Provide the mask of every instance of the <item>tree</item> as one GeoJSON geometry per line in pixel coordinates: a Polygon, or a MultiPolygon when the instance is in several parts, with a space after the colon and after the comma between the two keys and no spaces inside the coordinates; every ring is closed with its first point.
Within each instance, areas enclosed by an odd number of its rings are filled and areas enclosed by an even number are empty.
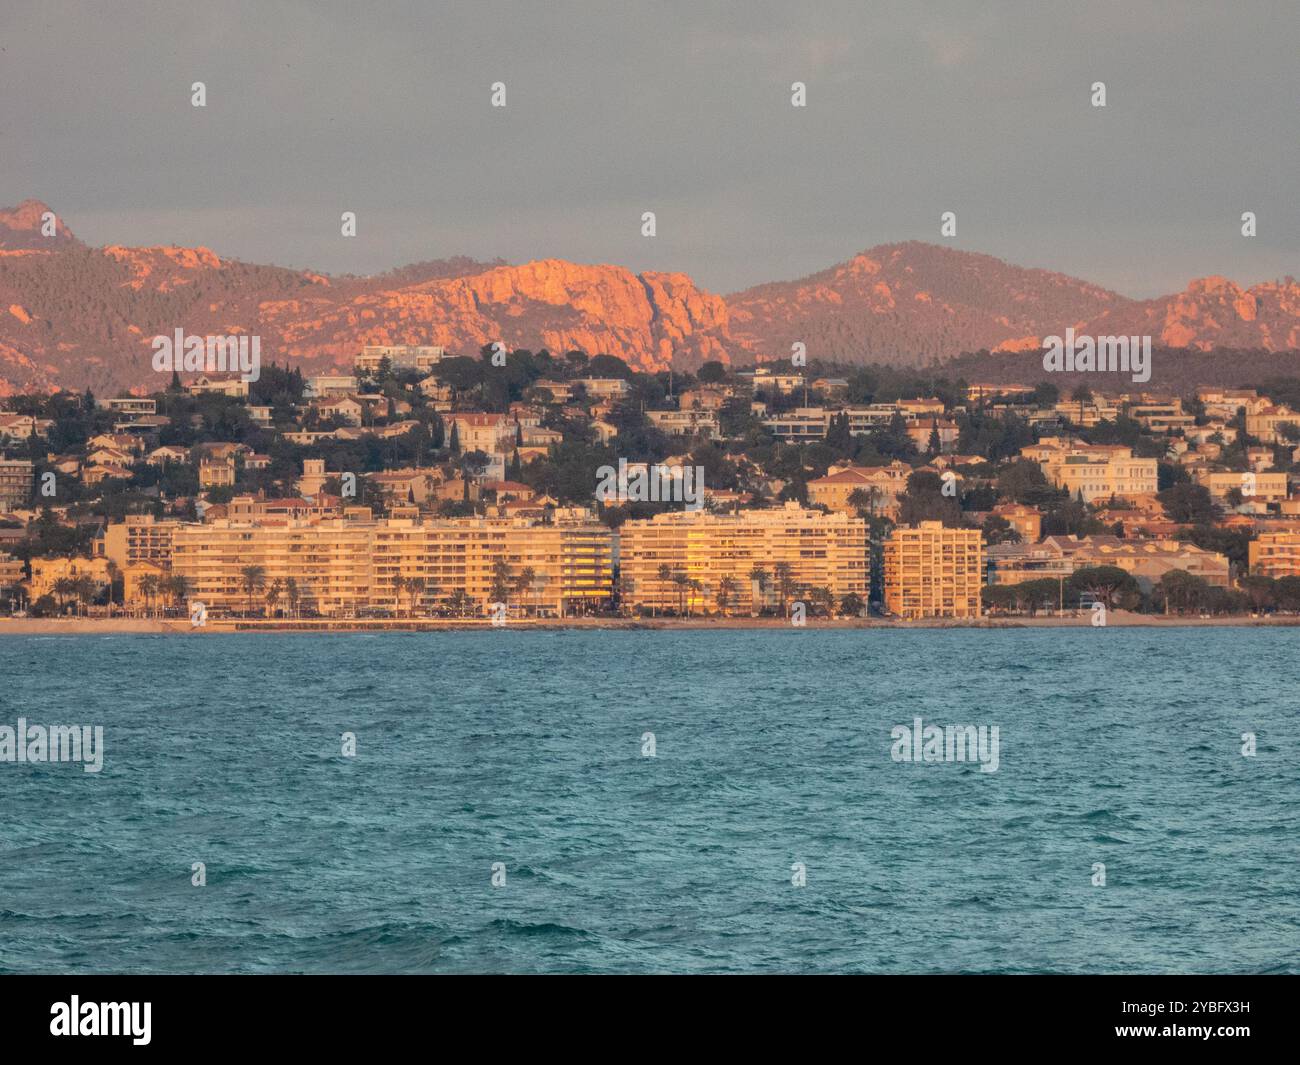
{"type": "Polygon", "coordinates": [[[983,533],[986,544],[991,545],[1007,543],[1011,544],[1020,543],[1022,538],[1018,531],[1013,528],[1008,520],[997,514],[990,514],[985,519],[983,525],[983,533]]]}
{"type": "Polygon", "coordinates": [[[916,455],[917,451],[915,444],[907,430],[907,423],[899,412],[895,411],[887,427],[875,430],[871,435],[871,442],[880,454],[888,458],[906,459],[916,455]]]}
{"type": "Polygon", "coordinates": [[[865,605],[861,597],[856,593],[847,593],[841,600],[840,605],[840,613],[845,616],[858,617],[862,615],[865,605]]]}
{"type": "Polygon", "coordinates": [[[685,571],[679,569],[672,573],[672,582],[677,585],[679,601],[679,616],[684,616],[687,612],[687,592],[692,582],[685,571]]]}
{"type": "Polygon", "coordinates": [[[405,584],[408,597],[408,615],[414,616],[416,607],[426,590],[426,580],[418,575],[407,578],[405,584]]]}
{"type": "Polygon", "coordinates": [[[1276,579],[1274,592],[1278,609],[1289,611],[1300,611],[1300,576],[1290,575],[1276,579]]]}
{"type": "Polygon", "coordinates": [[[288,577],[285,581],[284,591],[288,602],[291,616],[297,617],[298,608],[301,596],[300,592],[296,579],[292,577],[288,577]]]}
{"type": "Polygon", "coordinates": [[[160,576],[150,573],[140,578],[138,585],[139,590],[145,601],[146,616],[152,612],[152,599],[159,589],[160,576]]]}
{"type": "Polygon", "coordinates": [[[721,361],[711,360],[703,363],[697,372],[696,376],[701,383],[712,384],[719,383],[725,380],[727,373],[726,367],[721,361]]]}
{"type": "Polygon", "coordinates": [[[73,593],[77,601],[81,606],[83,615],[86,609],[93,600],[98,590],[97,584],[90,576],[83,574],[76,579],[73,584],[73,593]]]}
{"type": "Polygon", "coordinates": [[[715,600],[719,610],[723,617],[727,616],[729,608],[733,604],[736,590],[736,581],[729,576],[725,576],[720,579],[716,593],[715,600]]]}
{"type": "Polygon", "coordinates": [[[265,569],[262,565],[247,565],[241,568],[242,584],[243,590],[246,596],[249,616],[253,611],[253,598],[265,585],[265,569]]]}
{"type": "Polygon", "coordinates": [[[526,597],[533,585],[536,578],[536,572],[533,567],[528,566],[523,568],[515,578],[514,582],[516,592],[525,610],[527,606],[526,597]]]}
{"type": "Polygon", "coordinates": [[[503,603],[507,601],[512,581],[511,569],[507,561],[500,558],[493,562],[491,569],[491,575],[490,594],[494,602],[503,603]]]}
{"type": "Polygon", "coordinates": [[[960,503],[956,497],[943,494],[943,480],[937,473],[920,469],[909,476],[906,491],[899,496],[899,523],[905,525],[917,525],[923,521],[941,521],[946,527],[957,528],[966,524],[960,503]]]}
{"type": "Polygon", "coordinates": [[[752,613],[755,617],[760,612],[762,604],[766,601],[766,590],[768,582],[768,572],[760,565],[756,565],[750,570],[749,578],[752,583],[752,613]]]}
{"type": "Polygon", "coordinates": [[[853,489],[847,498],[847,502],[854,508],[859,517],[865,517],[867,511],[874,513],[874,508],[877,491],[874,487],[870,489],[858,488],[853,489]]]}
{"type": "Polygon", "coordinates": [[[1060,584],[1057,579],[1047,578],[1037,578],[1011,586],[1018,606],[1033,616],[1039,609],[1055,607],[1059,605],[1062,592],[1060,584]]]}
{"type": "Polygon", "coordinates": [[[1255,611],[1262,611],[1275,607],[1277,603],[1275,581],[1270,577],[1262,575],[1250,575],[1240,580],[1240,588],[1244,592],[1255,611]]]}
{"type": "Polygon", "coordinates": [[[981,598],[986,611],[993,613],[1006,613],[1014,609],[1017,601],[1017,594],[1014,585],[986,585],[981,586],[981,598]]]}
{"type": "Polygon", "coordinates": [[[1207,488],[1202,485],[1191,483],[1178,483],[1156,495],[1170,521],[1198,525],[1211,525],[1219,518],[1219,509],[1213,501],[1207,488]]]}
{"type": "Polygon", "coordinates": [[[1132,607],[1140,600],[1140,590],[1136,580],[1130,573],[1118,567],[1104,566],[1085,567],[1075,571],[1066,582],[1069,587],[1071,598],[1077,601],[1080,595],[1086,593],[1096,602],[1100,602],[1109,607],[1132,607]]]}
{"type": "Polygon", "coordinates": [[[1180,614],[1189,611],[1197,612],[1208,603],[1210,586],[1205,580],[1184,570],[1171,570],[1162,576],[1153,589],[1155,599],[1163,605],[1166,613],[1172,610],[1180,614]]]}
{"type": "Polygon", "coordinates": [[[1039,465],[1031,460],[1021,458],[1012,461],[1001,468],[997,476],[997,489],[1000,496],[1012,502],[1029,505],[1040,505],[1058,494],[1047,481],[1039,465]]]}
{"type": "Polygon", "coordinates": [[[1080,384],[1073,390],[1071,399],[1079,403],[1079,424],[1082,425],[1084,420],[1084,407],[1085,403],[1091,402],[1093,398],[1093,393],[1086,385],[1080,384]]]}
{"type": "Polygon", "coordinates": [[[673,581],[673,572],[671,567],[668,563],[663,563],[658,567],[657,576],[661,584],[667,584],[673,581]]]}
{"type": "Polygon", "coordinates": [[[808,589],[808,597],[814,612],[819,616],[829,616],[834,606],[833,594],[828,587],[821,586],[808,589]]]}
{"type": "Polygon", "coordinates": [[[269,616],[275,616],[276,606],[283,593],[283,582],[278,578],[271,583],[266,592],[265,597],[267,604],[269,616]]]}
{"type": "Polygon", "coordinates": [[[190,580],[182,574],[174,574],[164,580],[167,594],[175,606],[180,606],[185,602],[190,592],[190,580]]]}
{"type": "Polygon", "coordinates": [[[795,587],[792,574],[792,566],[786,562],[777,562],[774,567],[774,576],[778,593],[780,598],[781,614],[785,615],[788,600],[792,594],[795,587]]]}

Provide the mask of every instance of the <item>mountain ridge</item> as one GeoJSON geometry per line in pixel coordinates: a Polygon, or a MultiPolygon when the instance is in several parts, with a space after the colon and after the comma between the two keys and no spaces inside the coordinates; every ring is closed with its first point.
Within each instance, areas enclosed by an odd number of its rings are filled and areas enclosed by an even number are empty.
{"type": "Polygon", "coordinates": [[[106,390],[156,387],[149,339],[181,328],[192,334],[257,333],[265,360],[300,363],[310,373],[347,365],[363,344],[438,344],[467,355],[498,339],[510,347],[615,354],[639,370],[693,367],[710,358],[735,363],[788,356],[794,343],[804,343],[810,359],[920,365],[970,351],[1025,351],[1072,326],[1080,333],[1152,334],[1154,344],[1202,351],[1220,347],[1300,350],[1300,286],[1290,277],[1245,288],[1219,276],[1193,279],[1182,292],[1147,300],[1132,299],[1061,272],[1015,266],[990,255],[921,242],[883,243],[799,280],[769,282],[723,296],[702,288],[687,274],[542,258],[519,264],[460,257],[416,263],[373,276],[339,275],[231,260],[206,247],[108,245],[95,249],[79,241],[58,215],[56,236],[42,234],[48,205],[33,199],[0,211],[0,393],[61,388],[106,390]]]}

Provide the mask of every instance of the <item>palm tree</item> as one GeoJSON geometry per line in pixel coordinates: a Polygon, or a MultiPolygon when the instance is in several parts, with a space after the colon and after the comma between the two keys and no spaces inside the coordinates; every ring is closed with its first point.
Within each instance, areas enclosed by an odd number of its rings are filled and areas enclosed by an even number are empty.
{"type": "Polygon", "coordinates": [[[751,617],[759,613],[761,600],[765,600],[765,595],[768,578],[768,572],[760,565],[755,565],[748,574],[753,586],[751,617]]]}
{"type": "Polygon", "coordinates": [[[536,576],[534,568],[530,566],[523,568],[517,576],[514,582],[516,591],[526,608],[526,597],[527,593],[531,588],[536,576]]]}
{"type": "Polygon", "coordinates": [[[506,559],[498,559],[492,563],[492,581],[490,587],[490,594],[494,602],[505,602],[508,598],[512,580],[511,569],[506,559]]]}
{"type": "Polygon", "coordinates": [[[160,583],[160,576],[150,573],[143,576],[138,583],[140,594],[145,598],[145,611],[147,617],[151,612],[152,597],[157,593],[160,583]]]}
{"type": "Polygon", "coordinates": [[[824,611],[828,617],[833,613],[834,603],[834,595],[828,587],[813,587],[809,592],[809,597],[814,606],[820,611],[824,611]]]}
{"type": "Polygon", "coordinates": [[[188,596],[190,589],[190,580],[182,574],[175,574],[165,580],[165,584],[169,595],[176,604],[182,604],[188,596]]]}
{"type": "Polygon", "coordinates": [[[73,578],[65,576],[57,579],[53,585],[52,590],[59,603],[60,614],[62,613],[67,601],[74,593],[76,583],[73,578]]]}
{"type": "Polygon", "coordinates": [[[115,587],[118,581],[121,577],[121,572],[117,564],[110,560],[107,565],[108,587],[108,602],[111,614],[111,608],[115,601],[115,587]]]}
{"type": "Polygon", "coordinates": [[[426,583],[424,578],[417,576],[413,576],[406,579],[406,587],[409,599],[409,608],[408,612],[410,616],[414,616],[416,604],[424,594],[426,583]]]}
{"type": "Polygon", "coordinates": [[[249,565],[241,568],[242,582],[242,587],[247,598],[248,614],[251,615],[253,610],[253,598],[265,585],[265,568],[260,565],[249,565]]]}
{"type": "Polygon", "coordinates": [[[666,584],[673,580],[673,572],[671,566],[666,563],[659,565],[658,572],[658,578],[661,583],[666,584]]]}
{"type": "Polygon", "coordinates": [[[290,577],[285,580],[285,593],[288,600],[291,616],[296,618],[300,599],[300,593],[295,578],[290,577]]]}
{"type": "Polygon", "coordinates": [[[689,617],[693,615],[693,608],[697,598],[703,600],[707,598],[707,586],[702,582],[697,579],[691,579],[688,584],[691,593],[688,602],[688,607],[687,612],[689,617]]]}
{"type": "Polygon", "coordinates": [[[81,607],[83,615],[94,597],[98,589],[96,582],[87,575],[82,575],[75,580],[73,587],[74,594],[81,607]]]}
{"type": "Polygon", "coordinates": [[[1072,394],[1072,398],[1079,403],[1079,407],[1080,415],[1078,424],[1082,427],[1084,419],[1084,404],[1093,400],[1093,395],[1090,389],[1085,384],[1081,384],[1074,389],[1072,394]]]}
{"type": "Polygon", "coordinates": [[[684,570],[678,570],[673,572],[671,580],[678,587],[679,609],[679,616],[686,614],[686,591],[691,582],[690,579],[684,570]]]}
{"type": "Polygon", "coordinates": [[[729,576],[724,576],[719,582],[715,598],[718,607],[723,617],[727,616],[728,610],[733,601],[736,588],[736,581],[729,576]]]}
{"type": "Polygon", "coordinates": [[[268,613],[272,616],[274,616],[276,605],[283,592],[283,582],[277,577],[271,584],[267,591],[265,596],[268,607],[268,613]]]}
{"type": "Polygon", "coordinates": [[[787,602],[794,589],[794,584],[791,565],[786,562],[778,562],[774,567],[774,575],[779,595],[782,615],[786,613],[787,602]]]}

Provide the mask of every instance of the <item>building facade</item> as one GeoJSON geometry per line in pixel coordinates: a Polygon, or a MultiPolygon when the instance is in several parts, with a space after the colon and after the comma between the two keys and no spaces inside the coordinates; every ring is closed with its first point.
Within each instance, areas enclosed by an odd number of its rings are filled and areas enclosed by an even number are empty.
{"type": "Polygon", "coordinates": [[[411,518],[372,520],[367,508],[356,508],[342,519],[255,523],[225,520],[205,525],[182,524],[173,531],[171,571],[187,579],[191,598],[219,611],[262,613],[267,593],[274,585],[282,592],[276,608],[329,617],[357,616],[365,612],[415,613],[446,609],[460,592],[463,613],[481,617],[493,602],[505,602],[510,612],[563,617],[608,607],[613,593],[613,534],[606,526],[586,523],[545,524],[528,520],[469,518],[422,522],[411,518]]]}
{"type": "Polygon", "coordinates": [[[947,528],[940,522],[926,521],[915,527],[896,527],[884,547],[884,571],[885,605],[889,612],[906,619],[931,618],[976,618],[982,616],[981,589],[983,578],[983,542],[980,530],[947,528]]]}
{"type": "Polygon", "coordinates": [[[866,601],[869,589],[867,525],[863,520],[843,514],[822,514],[791,503],[782,508],[718,514],[702,511],[674,511],[624,523],[620,529],[620,588],[622,607],[629,611],[674,611],[754,614],[809,597],[814,589],[828,592],[836,606],[850,593],[866,601]]]}

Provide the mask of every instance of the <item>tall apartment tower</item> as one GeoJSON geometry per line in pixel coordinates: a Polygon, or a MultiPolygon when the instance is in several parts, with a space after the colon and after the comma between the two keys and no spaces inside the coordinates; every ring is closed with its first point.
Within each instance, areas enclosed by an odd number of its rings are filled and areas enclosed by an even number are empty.
{"type": "Polygon", "coordinates": [[[890,612],[904,619],[933,618],[976,618],[981,616],[983,544],[981,530],[946,528],[938,521],[925,521],[914,527],[896,527],[884,546],[885,605],[890,612]]]}

